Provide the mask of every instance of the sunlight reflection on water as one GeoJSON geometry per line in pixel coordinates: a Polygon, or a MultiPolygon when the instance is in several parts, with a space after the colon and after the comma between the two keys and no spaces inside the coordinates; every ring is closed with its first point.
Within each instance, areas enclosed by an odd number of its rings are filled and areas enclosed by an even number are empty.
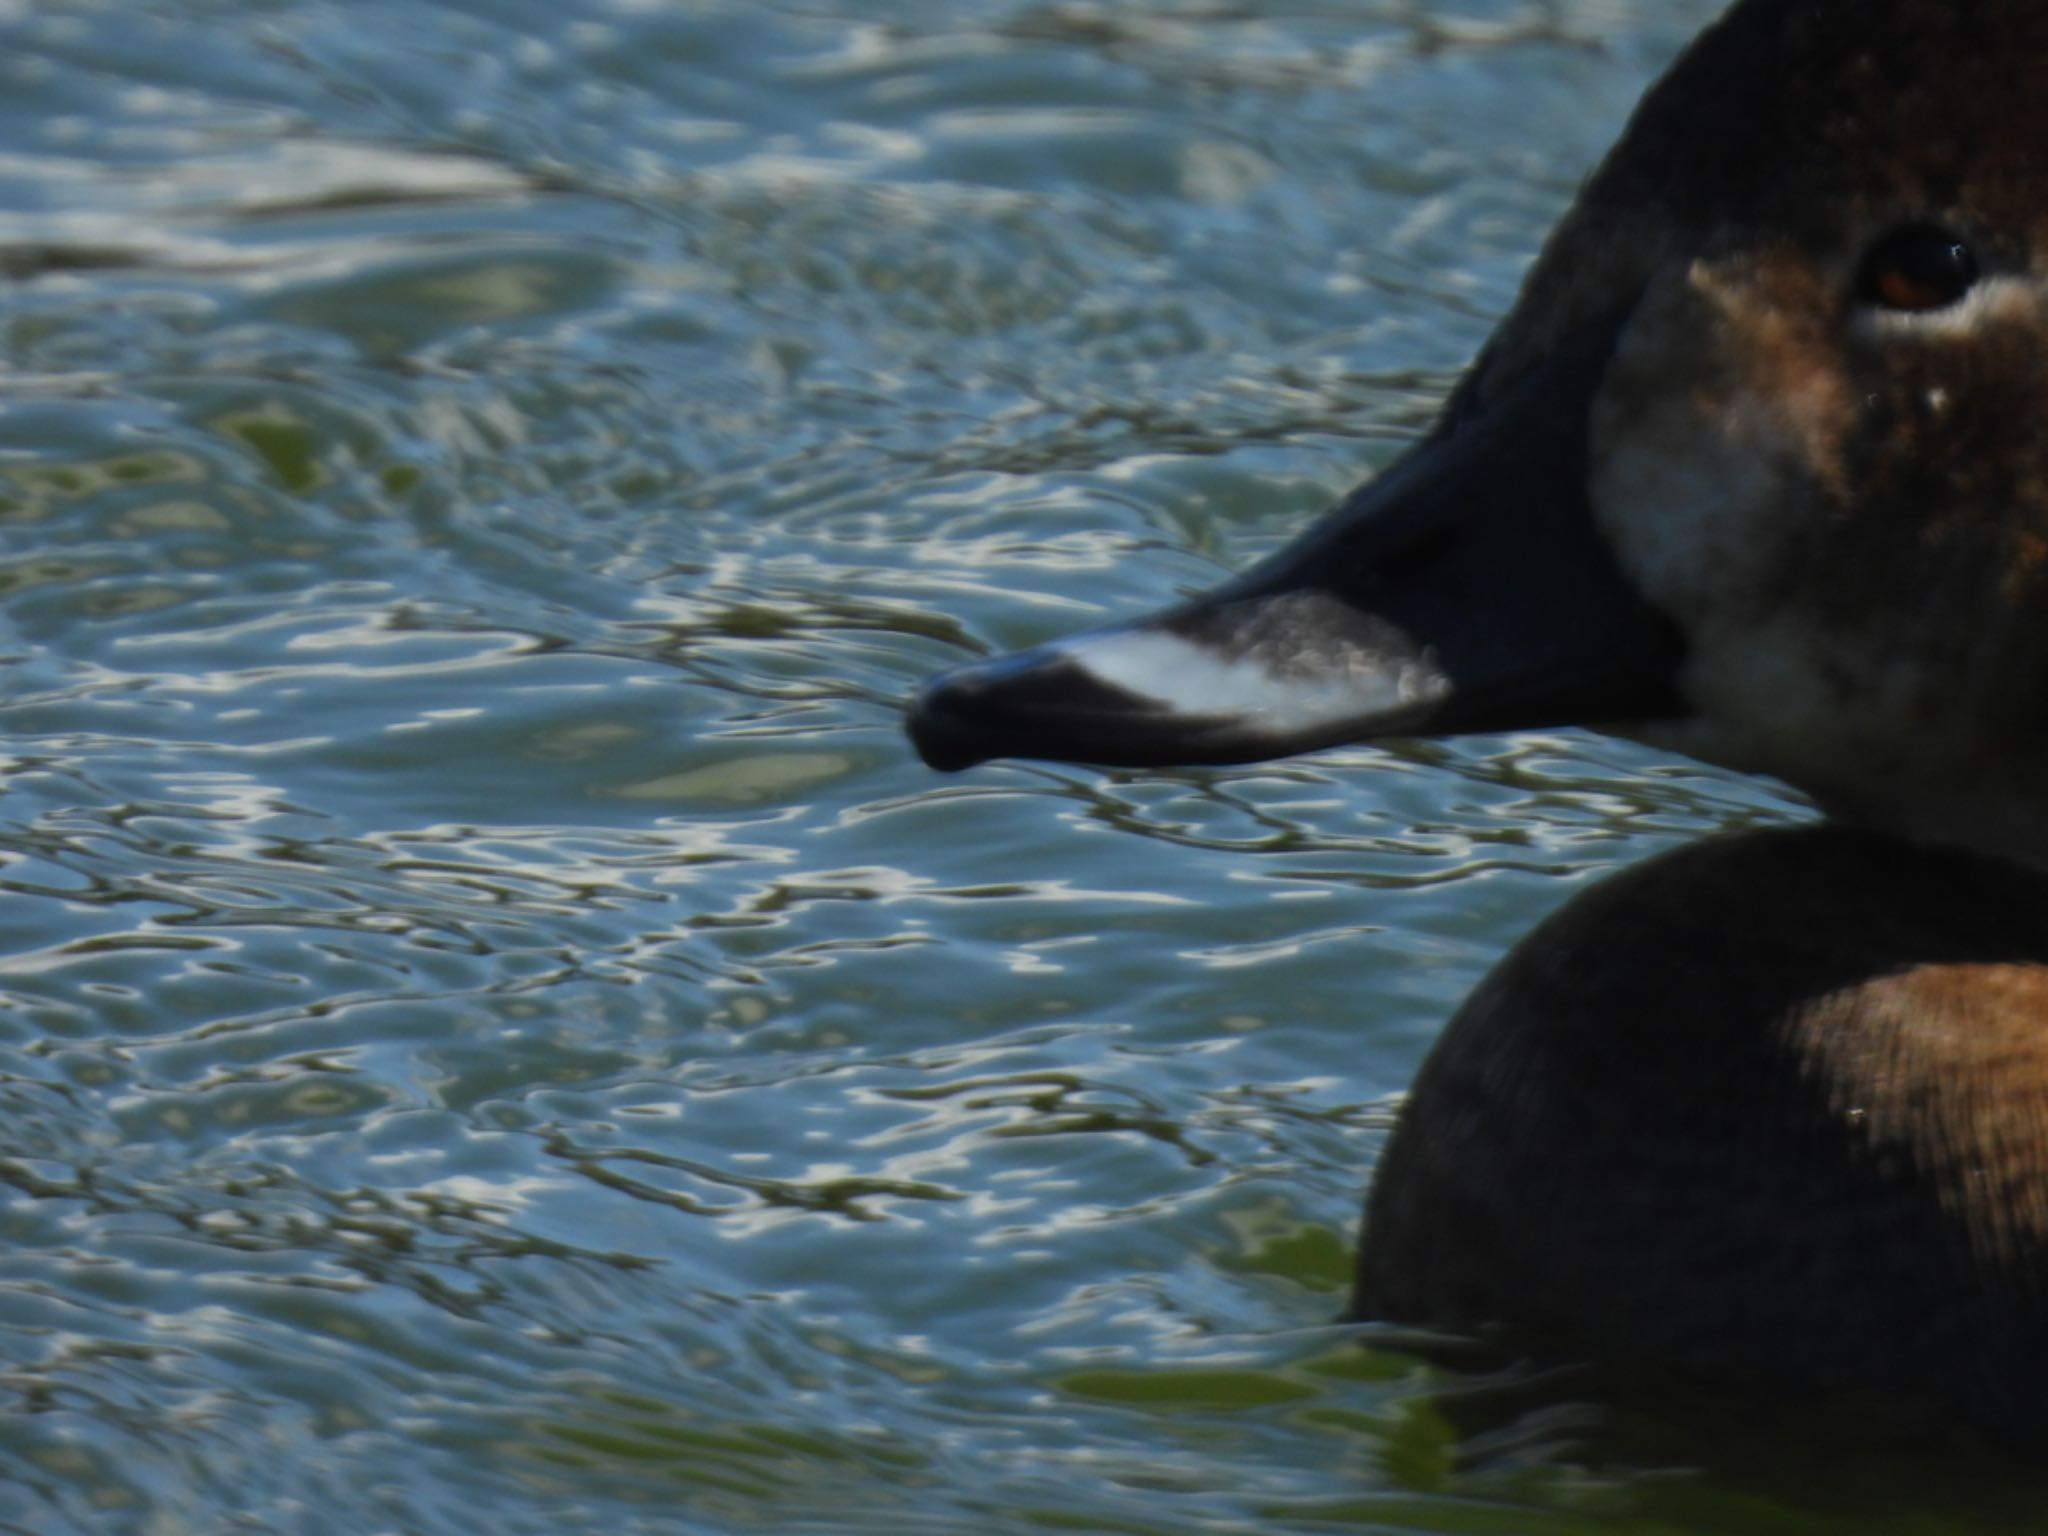
{"type": "Polygon", "coordinates": [[[1717,7],[1712,0],[1078,6],[1023,3],[766,6],[197,0],[143,7],[0,7],[0,268],[12,279],[0,393],[0,791],[0,1105],[0,1522],[23,1531],[614,1531],[1584,1529],[1639,1508],[1687,1521],[1654,1477],[1589,1494],[1554,1436],[1462,1471],[1415,1362],[1332,1329],[1365,1170],[1429,1035],[1493,954],[1583,879],[1707,828],[1799,813],[1763,788],[1577,736],[1351,750],[1264,768],[1166,776],[1007,766],[937,781],[897,737],[903,695],[938,666],[1162,600],[1260,552],[1418,432],[1510,293],[1529,252],[1653,69],[1717,7]]]}

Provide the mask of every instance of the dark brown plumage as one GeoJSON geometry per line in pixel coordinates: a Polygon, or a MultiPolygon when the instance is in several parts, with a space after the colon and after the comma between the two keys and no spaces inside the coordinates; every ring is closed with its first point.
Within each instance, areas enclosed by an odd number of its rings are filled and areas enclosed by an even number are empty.
{"type": "Polygon", "coordinates": [[[1585,723],[1797,784],[1845,824],[1708,842],[1611,879],[1539,927],[1480,985],[1427,1061],[1376,1176],[1361,1253],[1355,1315],[1457,1328],[1684,1382],[1897,1402],[2024,1437],[2048,1422],[2048,97],[2048,0],[1739,0],[1654,89],[1540,254],[1520,297],[1430,436],[1292,547],[1234,583],[1156,615],[948,674],[919,696],[910,726],[930,762],[954,768],[1003,751],[1136,763],[1239,760],[1376,736],[1585,723]]]}
{"type": "Polygon", "coordinates": [[[1823,1393],[1868,1392],[1998,1422],[2043,1416],[2048,1378],[2048,875],[1964,852],[1915,846],[1869,832],[1825,826],[1708,840],[1628,871],[1585,893],[1531,933],[1487,978],[1446,1030],[1415,1085],[1369,1201],[1354,1313],[1505,1335],[1564,1357],[1607,1360],[1712,1385],[1746,1381],[1823,1393]]]}

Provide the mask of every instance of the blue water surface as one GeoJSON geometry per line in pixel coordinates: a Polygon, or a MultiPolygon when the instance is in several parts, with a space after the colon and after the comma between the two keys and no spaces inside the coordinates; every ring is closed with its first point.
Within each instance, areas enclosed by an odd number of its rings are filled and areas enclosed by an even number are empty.
{"type": "Polygon", "coordinates": [[[1708,829],[1804,814],[1774,789],[1573,733],[1353,750],[1248,770],[1148,774],[1002,765],[939,779],[901,741],[901,701],[932,670],[1166,600],[1266,550],[1415,437],[1506,305],[1535,246],[1654,71],[1718,8],[1717,0],[20,0],[0,5],[0,913],[0,1530],[64,1533],[858,1533],[1868,1530],[1860,1519],[1698,1469],[1688,1451],[1595,1462],[1567,1404],[1472,1439],[1443,1410],[1444,1372],[1338,1327],[1358,1197],[1394,1106],[1441,1019],[1511,939],[1592,877],[1708,829]]]}

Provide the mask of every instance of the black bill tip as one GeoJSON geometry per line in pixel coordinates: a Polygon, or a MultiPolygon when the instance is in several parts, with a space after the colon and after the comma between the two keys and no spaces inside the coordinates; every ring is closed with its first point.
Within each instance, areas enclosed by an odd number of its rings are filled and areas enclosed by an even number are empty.
{"type": "Polygon", "coordinates": [[[946,772],[960,771],[998,757],[1115,762],[1115,742],[1157,705],[1098,678],[1056,646],[1046,646],[947,672],[923,686],[912,702],[905,725],[914,748],[927,767],[946,772]]]}

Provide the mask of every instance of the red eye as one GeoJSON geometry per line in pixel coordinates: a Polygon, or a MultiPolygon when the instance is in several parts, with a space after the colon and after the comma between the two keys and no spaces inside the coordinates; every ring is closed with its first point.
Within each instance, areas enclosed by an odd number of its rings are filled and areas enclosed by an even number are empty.
{"type": "Polygon", "coordinates": [[[1898,311],[1922,312],[1945,307],[1961,299],[1979,279],[1979,266],[1969,246],[1951,232],[1929,223],[1903,226],[1882,239],[1868,252],[1858,277],[1857,296],[1863,302],[1898,311]]]}

